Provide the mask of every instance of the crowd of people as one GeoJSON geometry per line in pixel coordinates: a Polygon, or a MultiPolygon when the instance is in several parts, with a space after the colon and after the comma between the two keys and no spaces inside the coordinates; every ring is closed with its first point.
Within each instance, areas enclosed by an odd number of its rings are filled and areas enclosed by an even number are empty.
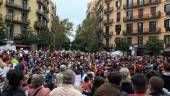
{"type": "Polygon", "coordinates": [[[21,49],[17,51],[5,50],[7,51],[0,51],[0,96],[170,96],[170,58],[162,56],[129,56],[125,55],[121,56],[112,56],[112,54],[107,52],[87,53],[82,52],[78,51],[50,51],[48,50],[44,51],[40,50],[36,51],[30,51],[21,49]]]}

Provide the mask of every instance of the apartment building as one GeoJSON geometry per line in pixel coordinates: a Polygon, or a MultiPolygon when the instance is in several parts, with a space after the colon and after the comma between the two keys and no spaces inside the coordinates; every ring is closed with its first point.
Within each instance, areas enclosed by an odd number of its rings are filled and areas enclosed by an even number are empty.
{"type": "MultiPolygon", "coordinates": [[[[136,45],[140,47],[142,47],[148,41],[155,41],[156,39],[160,39],[165,41],[165,47],[170,47],[170,0],[103,0],[105,2],[102,5],[101,10],[103,7],[103,11],[104,15],[101,15],[102,20],[101,24],[102,23],[100,27],[103,31],[103,37],[102,41],[104,45],[105,45],[107,49],[111,49],[115,47],[116,46],[115,41],[116,41],[122,37],[126,38],[127,41],[129,46],[136,45]]],[[[98,7],[98,3],[96,3],[96,10],[98,7]]],[[[100,1],[101,2],[102,0],[97,0],[98,2],[100,1]]],[[[98,17],[97,12],[99,11],[96,11],[96,14],[98,17]]]]}
{"type": "Polygon", "coordinates": [[[52,20],[51,15],[54,15],[56,10],[56,8],[52,2],[51,0],[0,0],[0,13],[3,18],[4,22],[5,21],[8,33],[9,33],[10,40],[14,40],[16,44],[17,43],[20,43],[17,37],[22,33],[22,29],[28,26],[32,28],[32,29],[35,33],[36,34],[45,28],[49,28],[47,29],[51,30],[51,22],[52,20]]]}

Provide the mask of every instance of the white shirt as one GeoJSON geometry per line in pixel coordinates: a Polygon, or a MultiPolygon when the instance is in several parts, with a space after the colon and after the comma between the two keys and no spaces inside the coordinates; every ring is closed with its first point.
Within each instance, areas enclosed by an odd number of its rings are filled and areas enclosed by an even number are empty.
{"type": "Polygon", "coordinates": [[[73,85],[69,84],[65,84],[65,85],[62,86],[64,87],[60,87],[53,89],[55,90],[52,90],[49,96],[83,96],[81,92],[75,89],[73,85]]]}

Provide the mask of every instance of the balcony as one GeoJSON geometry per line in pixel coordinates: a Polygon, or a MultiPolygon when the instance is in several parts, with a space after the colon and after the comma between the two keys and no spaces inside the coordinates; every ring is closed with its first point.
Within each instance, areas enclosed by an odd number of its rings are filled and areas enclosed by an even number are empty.
{"type": "Polygon", "coordinates": [[[41,21],[36,21],[34,25],[35,28],[46,28],[48,26],[46,25],[45,24],[45,23],[41,21]]]}
{"type": "Polygon", "coordinates": [[[109,37],[113,36],[113,32],[105,32],[104,35],[105,38],[111,38],[109,37]]]}
{"type": "Polygon", "coordinates": [[[49,13],[45,13],[44,10],[40,9],[38,9],[37,12],[37,14],[42,16],[42,17],[48,21],[49,21],[48,14],[49,13]]]}
{"type": "Polygon", "coordinates": [[[8,15],[6,15],[6,21],[15,23],[29,25],[30,24],[30,20],[25,20],[21,18],[17,17],[13,17],[8,15]]]}
{"type": "Polygon", "coordinates": [[[109,3],[113,0],[105,0],[105,3],[109,3]]]}
{"type": "Polygon", "coordinates": [[[110,14],[113,10],[113,7],[109,7],[109,8],[104,9],[104,13],[106,14],[110,14]]]}
{"type": "Polygon", "coordinates": [[[155,30],[145,29],[144,30],[140,32],[139,30],[133,30],[133,32],[123,31],[123,35],[127,36],[132,35],[144,35],[155,34],[159,34],[161,32],[161,28],[156,28],[155,30]]]}
{"type": "Polygon", "coordinates": [[[157,19],[161,17],[162,15],[163,14],[159,11],[153,14],[149,13],[141,15],[143,16],[137,15],[132,17],[134,18],[127,19],[127,17],[124,17],[123,20],[125,22],[129,22],[142,21],[152,19],[157,19]]]}
{"type": "Polygon", "coordinates": [[[29,12],[31,9],[31,7],[27,7],[27,5],[17,5],[13,3],[12,3],[7,0],[6,2],[6,6],[11,7],[16,9],[25,11],[29,12]]]}
{"type": "Polygon", "coordinates": [[[44,0],[37,0],[37,3],[42,4],[43,4],[44,0]]]}
{"type": "Polygon", "coordinates": [[[107,19],[109,20],[105,20],[104,23],[105,26],[110,25],[113,23],[113,19],[107,19]]]}
{"type": "Polygon", "coordinates": [[[3,4],[3,0],[0,0],[0,5],[3,4]]]}
{"type": "Polygon", "coordinates": [[[124,5],[123,8],[126,9],[138,8],[141,7],[153,5],[157,5],[157,4],[161,3],[161,0],[155,0],[155,2],[153,1],[147,0],[143,0],[145,1],[144,4],[138,4],[138,2],[134,2],[131,6],[127,6],[127,4],[124,5]]]}

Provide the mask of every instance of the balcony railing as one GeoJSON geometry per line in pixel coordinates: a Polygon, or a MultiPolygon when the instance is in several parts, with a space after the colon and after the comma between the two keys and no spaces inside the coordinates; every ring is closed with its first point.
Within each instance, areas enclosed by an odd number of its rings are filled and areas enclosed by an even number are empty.
{"type": "Polygon", "coordinates": [[[105,3],[109,3],[113,0],[105,0],[105,3]]]}
{"type": "Polygon", "coordinates": [[[138,2],[134,2],[131,6],[129,6],[126,4],[122,7],[125,9],[129,9],[142,7],[152,5],[156,5],[162,2],[160,1],[162,0],[157,0],[153,1],[149,0],[144,0],[144,4],[139,4],[138,2]]]}
{"type": "Polygon", "coordinates": [[[105,44],[105,49],[112,49],[113,48],[113,44],[105,44]]]}
{"type": "Polygon", "coordinates": [[[17,17],[13,17],[13,16],[6,15],[6,20],[10,22],[21,24],[24,24],[29,25],[30,24],[30,20],[26,19],[25,20],[21,18],[17,17]]]}
{"type": "Polygon", "coordinates": [[[34,25],[35,28],[44,28],[48,26],[43,22],[41,21],[36,21],[34,25]]]}
{"type": "Polygon", "coordinates": [[[126,17],[123,18],[124,23],[125,22],[131,22],[143,20],[156,19],[160,18],[162,15],[160,11],[157,12],[153,14],[149,13],[145,14],[143,14],[143,16],[138,15],[134,16],[132,16],[134,17],[129,19],[126,17]]]}
{"type": "Polygon", "coordinates": [[[109,19],[104,21],[104,25],[111,25],[113,23],[113,19],[109,19]]]}
{"type": "Polygon", "coordinates": [[[40,15],[48,21],[49,21],[48,14],[49,13],[45,13],[44,10],[40,9],[38,9],[37,12],[38,15],[40,15]]]}
{"type": "Polygon", "coordinates": [[[105,32],[104,35],[105,38],[110,38],[113,34],[113,32],[105,32]]]}
{"type": "Polygon", "coordinates": [[[107,14],[111,13],[113,11],[113,7],[109,7],[109,8],[104,9],[104,13],[107,14]]]}
{"type": "Polygon", "coordinates": [[[14,8],[25,11],[30,11],[31,9],[31,7],[29,7],[26,5],[17,5],[13,3],[12,3],[7,0],[6,2],[6,6],[14,8]]]}
{"type": "Polygon", "coordinates": [[[124,31],[123,30],[123,35],[126,35],[124,36],[129,35],[142,35],[155,34],[159,34],[161,32],[161,28],[157,28],[152,30],[151,29],[137,30],[133,30],[132,32],[124,31]],[[140,33],[140,31],[141,31],[141,32],[140,33]]]}

